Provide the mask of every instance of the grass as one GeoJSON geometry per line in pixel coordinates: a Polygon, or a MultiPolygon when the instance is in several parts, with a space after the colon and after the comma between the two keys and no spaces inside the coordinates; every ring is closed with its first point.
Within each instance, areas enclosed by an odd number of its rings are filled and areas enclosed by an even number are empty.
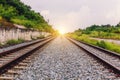
{"type": "Polygon", "coordinates": [[[24,20],[18,19],[11,19],[11,20],[13,23],[26,26],[28,28],[33,28],[31,27],[35,26],[34,21],[27,20],[23,19],[24,20]]]}
{"type": "Polygon", "coordinates": [[[113,51],[119,53],[120,53],[120,45],[114,43],[103,41],[99,41],[99,43],[98,41],[96,45],[105,49],[107,49],[111,51],[113,51]]]}
{"type": "Polygon", "coordinates": [[[46,37],[43,35],[40,36],[36,38],[38,39],[42,39],[46,37]]]}
{"type": "Polygon", "coordinates": [[[78,36],[75,34],[70,34],[69,36],[79,41],[82,41],[87,43],[90,44],[101,47],[102,48],[115,52],[120,53],[120,45],[110,42],[104,41],[100,41],[92,39],[89,38],[89,36],[82,34],[84,35],[78,36]]]}
{"type": "Polygon", "coordinates": [[[46,37],[43,35],[38,36],[40,37],[36,37],[36,38],[31,36],[31,40],[42,39],[46,37]]]}
{"type": "Polygon", "coordinates": [[[0,20],[2,20],[2,17],[0,15],[0,20]]]}
{"type": "Polygon", "coordinates": [[[0,47],[4,46],[2,45],[4,44],[0,43],[0,47]]]}
{"type": "Polygon", "coordinates": [[[100,31],[102,32],[92,31],[89,35],[92,37],[105,39],[109,39],[120,40],[120,35],[117,33],[112,33],[104,32],[100,31]]]}
{"type": "MultiPolygon", "coordinates": [[[[26,41],[20,38],[18,39],[12,39],[5,42],[5,44],[0,43],[0,47],[5,47],[18,44],[25,42],[26,41]]],[[[41,39],[46,37],[42,35],[43,36],[36,37],[38,38],[33,38],[31,37],[32,40],[41,39]]]]}
{"type": "Polygon", "coordinates": [[[24,40],[23,39],[19,39],[15,40],[16,39],[12,39],[5,42],[7,43],[4,45],[13,45],[18,44],[24,42],[24,40]]]}

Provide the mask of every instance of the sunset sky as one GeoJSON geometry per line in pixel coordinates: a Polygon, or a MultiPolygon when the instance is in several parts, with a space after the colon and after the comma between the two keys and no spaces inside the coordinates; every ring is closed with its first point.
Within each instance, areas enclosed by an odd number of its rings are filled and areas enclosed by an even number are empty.
{"type": "Polygon", "coordinates": [[[54,28],[59,30],[60,29],[64,30],[64,32],[74,31],[75,30],[79,28],[83,28],[82,29],[94,24],[99,24],[97,25],[106,24],[110,24],[114,25],[118,23],[120,20],[120,0],[20,0],[26,4],[31,6],[33,10],[37,11],[35,12],[40,12],[44,17],[47,21],[49,18],[49,24],[53,25],[54,28]]]}

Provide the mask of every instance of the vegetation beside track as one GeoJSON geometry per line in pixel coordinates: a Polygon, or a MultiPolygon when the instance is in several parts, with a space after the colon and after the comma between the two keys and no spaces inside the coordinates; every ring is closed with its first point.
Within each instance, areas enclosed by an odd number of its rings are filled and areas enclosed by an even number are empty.
{"type": "MultiPolygon", "coordinates": [[[[18,39],[11,39],[7,41],[4,43],[0,43],[0,46],[1,48],[11,46],[19,44],[24,42],[28,42],[25,40],[20,38],[18,39]]],[[[33,40],[42,39],[46,37],[43,35],[40,36],[36,38],[32,38],[31,36],[31,40],[33,40]]]]}
{"type": "Polygon", "coordinates": [[[8,40],[5,45],[13,45],[25,42],[25,40],[21,39],[16,39],[18,40],[12,39],[10,40],[8,40]]]}
{"type": "Polygon", "coordinates": [[[93,25],[89,26],[85,29],[79,29],[74,32],[77,33],[79,35],[81,34],[79,33],[89,35],[91,37],[99,38],[106,39],[111,39],[120,40],[120,23],[119,23],[115,25],[106,24],[108,25],[93,25]]]}
{"type": "Polygon", "coordinates": [[[115,52],[120,53],[120,45],[113,43],[105,41],[101,40],[103,41],[99,41],[94,39],[90,39],[90,37],[88,35],[84,34],[79,35],[75,33],[70,33],[66,36],[68,36],[79,41],[83,41],[83,42],[97,46],[98,46],[105,49],[115,52]]]}
{"type": "Polygon", "coordinates": [[[75,31],[72,33],[68,33],[69,36],[79,41],[82,41],[87,43],[90,44],[101,47],[105,49],[110,50],[115,52],[120,53],[120,45],[110,42],[105,41],[101,40],[103,41],[94,40],[96,39],[91,39],[91,37],[95,38],[110,39],[120,40],[120,23],[116,24],[118,25],[109,25],[111,24],[105,25],[94,25],[90,26],[85,29],[79,29],[75,31]]]}

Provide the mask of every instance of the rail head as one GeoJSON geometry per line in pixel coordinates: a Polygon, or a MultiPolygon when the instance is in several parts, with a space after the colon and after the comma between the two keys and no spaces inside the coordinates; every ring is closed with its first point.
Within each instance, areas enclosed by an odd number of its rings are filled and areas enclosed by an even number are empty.
{"type": "Polygon", "coordinates": [[[50,38],[45,40],[38,43],[36,47],[35,46],[31,49],[30,49],[26,52],[22,51],[23,53],[16,57],[15,57],[7,62],[6,62],[2,65],[0,67],[0,74],[2,74],[7,71],[7,69],[11,68],[14,64],[16,64],[20,61],[27,57],[28,56],[32,54],[37,50],[49,42],[55,38],[53,37],[50,38]]]}
{"type": "Polygon", "coordinates": [[[75,40],[82,43],[92,47],[102,51],[112,55],[116,56],[120,58],[120,53],[117,53],[103,48],[96,46],[95,46],[91,44],[86,43],[82,41],[79,41],[75,39],[67,37],[67,38],[75,40]]]}
{"type": "MultiPolygon", "coordinates": [[[[103,63],[105,63],[105,65],[107,65],[115,71],[113,72],[120,74],[120,67],[115,65],[112,63],[101,57],[95,54],[83,47],[80,47],[82,46],[78,43],[81,42],[74,39],[67,37],[67,39],[76,45],[84,50],[89,53],[93,56],[99,60],[103,63]]],[[[84,44],[84,43],[83,42],[83,44],[84,44]]],[[[90,45],[90,47],[91,47],[91,46],[90,45]]]]}

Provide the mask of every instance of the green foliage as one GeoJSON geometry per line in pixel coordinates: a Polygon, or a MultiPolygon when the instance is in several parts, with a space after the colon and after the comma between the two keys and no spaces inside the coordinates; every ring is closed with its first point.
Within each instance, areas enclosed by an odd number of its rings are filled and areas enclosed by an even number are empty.
{"type": "Polygon", "coordinates": [[[108,24],[109,25],[100,25],[102,26],[98,25],[93,25],[89,27],[88,26],[85,30],[85,32],[97,31],[100,32],[98,31],[109,32],[113,32],[118,29],[115,28],[115,26],[112,26],[108,24]]]}
{"type": "MultiPolygon", "coordinates": [[[[87,29],[82,30],[82,34],[86,34],[92,37],[102,38],[109,39],[120,39],[120,23],[115,26],[109,25],[110,24],[106,25],[100,25],[102,26],[98,25],[93,25],[89,27],[85,28],[87,29]]],[[[80,30],[79,32],[81,32],[80,30]]],[[[75,33],[75,32],[74,31],[74,33],[75,33]]]]}
{"type": "Polygon", "coordinates": [[[2,17],[0,15],[0,20],[2,20],[2,17]]]}
{"type": "Polygon", "coordinates": [[[115,52],[120,53],[120,47],[119,49],[120,45],[115,44],[110,42],[102,41],[101,41],[97,43],[97,46],[110,50],[115,52]]]}
{"type": "Polygon", "coordinates": [[[1,48],[3,46],[1,42],[0,45],[1,48]]]}
{"type": "Polygon", "coordinates": [[[35,24],[35,23],[29,20],[25,19],[19,19],[15,18],[17,19],[11,19],[11,20],[13,23],[26,26],[28,28],[34,28],[35,24]]]}
{"type": "Polygon", "coordinates": [[[107,49],[115,52],[120,53],[120,45],[109,42],[104,41],[100,41],[92,39],[90,39],[88,35],[83,34],[82,36],[79,36],[73,33],[71,34],[69,34],[69,36],[79,41],[82,41],[87,43],[90,44],[101,47],[105,49],[107,49]]]}
{"type": "Polygon", "coordinates": [[[8,40],[5,45],[13,45],[18,44],[24,42],[24,40],[22,39],[14,40],[16,39],[10,39],[12,40],[8,40]]]}
{"type": "Polygon", "coordinates": [[[1,16],[9,21],[10,21],[11,17],[17,16],[16,15],[16,9],[14,7],[10,6],[3,6],[1,3],[0,6],[0,16],[1,16]]]}
{"type": "Polygon", "coordinates": [[[74,32],[74,33],[79,36],[82,34],[82,31],[83,30],[79,29],[74,32]]]}
{"type": "Polygon", "coordinates": [[[92,37],[102,38],[109,39],[120,39],[120,35],[116,33],[114,33],[108,32],[110,33],[101,31],[100,32],[96,31],[91,31],[90,35],[89,33],[88,35],[92,37]]]}
{"type": "Polygon", "coordinates": [[[36,38],[38,39],[42,39],[46,37],[43,35],[40,36],[36,38]]]}
{"type": "Polygon", "coordinates": [[[21,43],[25,41],[25,40],[21,38],[18,39],[19,43],[21,43]]]}
{"type": "Polygon", "coordinates": [[[107,46],[106,42],[104,41],[100,41],[99,43],[98,41],[96,45],[100,46],[98,47],[106,48],[107,46]]]}
{"type": "Polygon", "coordinates": [[[20,25],[24,25],[25,27],[30,28],[37,30],[42,31],[52,32],[53,30],[53,28],[44,20],[43,16],[39,15],[41,14],[36,12],[32,10],[31,11],[31,7],[27,5],[26,5],[19,0],[0,0],[0,16],[10,22],[15,23],[20,25]]]}
{"type": "Polygon", "coordinates": [[[93,39],[89,38],[92,37],[102,38],[109,39],[116,39],[120,40],[120,23],[118,23],[118,24],[114,26],[112,25],[107,24],[109,25],[93,25],[89,27],[87,27],[87,28],[83,30],[79,29],[72,33],[68,34],[69,36],[79,41],[82,41],[86,43],[101,47],[105,49],[107,49],[115,52],[120,53],[120,45],[109,42],[104,41],[100,41],[93,39]]]}

